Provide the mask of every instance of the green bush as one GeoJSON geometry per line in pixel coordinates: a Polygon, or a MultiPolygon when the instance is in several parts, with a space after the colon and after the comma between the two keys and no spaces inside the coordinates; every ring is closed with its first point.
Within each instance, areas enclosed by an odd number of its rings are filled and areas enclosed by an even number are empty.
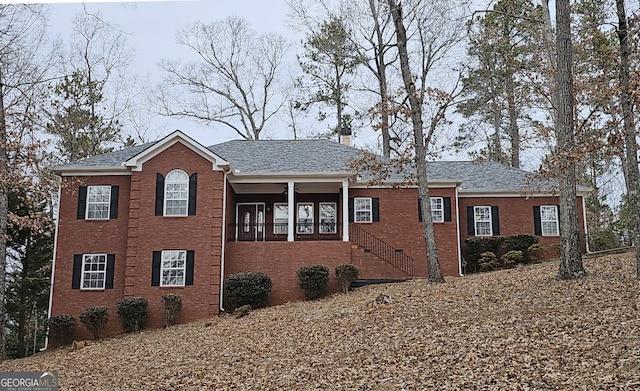
{"type": "Polygon", "coordinates": [[[483,253],[488,252],[499,254],[501,245],[504,239],[503,237],[473,237],[465,240],[465,245],[464,258],[467,260],[466,273],[473,273],[479,271],[481,262],[480,261],[483,253]]]}
{"type": "Polygon", "coordinates": [[[165,327],[175,324],[176,320],[180,313],[182,308],[182,304],[181,297],[176,294],[164,294],[162,297],[164,303],[165,313],[165,327]]]}
{"type": "Polygon", "coordinates": [[[497,257],[494,252],[487,251],[482,253],[480,259],[478,260],[480,271],[483,272],[494,270],[498,268],[499,266],[498,262],[497,257]]]}
{"type": "Polygon", "coordinates": [[[70,315],[57,315],[48,319],[47,324],[49,329],[48,334],[56,343],[60,347],[64,346],[67,339],[71,334],[74,326],[75,326],[75,318],[70,315]]]}
{"type": "Polygon", "coordinates": [[[544,256],[544,250],[540,244],[536,243],[537,244],[532,244],[527,250],[528,258],[528,262],[533,263],[538,263],[542,261],[544,256]]]}
{"type": "Polygon", "coordinates": [[[93,306],[85,309],[85,310],[80,316],[80,320],[87,329],[93,333],[95,339],[99,339],[102,333],[106,327],[109,320],[108,308],[105,306],[93,306]]]}
{"type": "Polygon", "coordinates": [[[319,298],[326,294],[329,280],[329,267],[322,265],[311,265],[300,267],[297,272],[298,283],[304,292],[306,300],[311,300],[319,298]]]}
{"type": "Polygon", "coordinates": [[[348,292],[350,288],[352,283],[358,279],[359,275],[359,269],[355,265],[346,263],[335,267],[335,274],[338,281],[344,293],[348,292]]]}
{"type": "Polygon", "coordinates": [[[272,288],[272,281],[266,274],[259,272],[244,272],[227,276],[224,281],[224,288],[225,310],[231,313],[237,308],[246,305],[250,305],[254,309],[265,307],[268,303],[269,298],[272,288]]]}
{"type": "Polygon", "coordinates": [[[518,264],[522,264],[524,261],[524,256],[522,251],[518,250],[512,250],[504,254],[501,258],[502,268],[510,268],[514,267],[518,264]]]}
{"type": "Polygon", "coordinates": [[[521,251],[523,255],[523,261],[519,263],[529,262],[528,249],[531,246],[539,242],[538,238],[534,235],[528,234],[518,234],[505,237],[504,242],[504,252],[507,253],[514,250],[521,251]]]}
{"type": "Polygon", "coordinates": [[[132,332],[139,332],[143,327],[148,315],[148,301],[141,297],[129,297],[118,301],[116,306],[118,315],[121,319],[123,328],[127,331],[132,332]]]}

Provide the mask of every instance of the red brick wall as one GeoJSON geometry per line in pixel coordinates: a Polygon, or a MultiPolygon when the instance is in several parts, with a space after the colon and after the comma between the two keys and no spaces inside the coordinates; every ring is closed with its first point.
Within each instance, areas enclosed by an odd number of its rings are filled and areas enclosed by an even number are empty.
{"type": "Polygon", "coordinates": [[[300,241],[296,242],[227,242],[225,253],[225,276],[241,272],[263,272],[271,278],[273,285],[269,304],[272,305],[304,299],[304,293],[298,285],[296,275],[298,268],[305,265],[320,264],[328,266],[330,270],[330,281],[329,286],[330,292],[336,292],[338,288],[333,270],[336,265],[350,262],[351,243],[339,241],[300,241]]]}
{"type": "Polygon", "coordinates": [[[157,156],[144,163],[142,171],[132,173],[130,221],[128,234],[127,265],[124,296],[144,296],[149,302],[150,315],[147,323],[148,327],[161,327],[163,323],[163,302],[161,296],[166,293],[175,293],[182,297],[182,313],[178,321],[184,322],[209,317],[218,314],[222,229],[223,187],[224,175],[222,171],[212,171],[212,163],[178,142],[157,156]],[[155,195],[156,173],[166,176],[173,169],[181,169],[189,175],[198,172],[197,197],[197,210],[195,216],[175,217],[155,216],[155,195]],[[194,282],[193,286],[177,287],[167,287],[151,286],[152,260],[152,252],[171,249],[195,250],[194,275],[194,282]]]}
{"type": "MultiPolygon", "coordinates": [[[[535,234],[533,207],[543,205],[559,205],[559,198],[556,196],[545,196],[542,197],[460,197],[460,221],[461,241],[464,242],[469,237],[467,226],[467,206],[498,206],[499,213],[500,235],[505,236],[524,233],[535,234]]],[[[545,255],[549,257],[553,257],[557,256],[557,251],[555,251],[560,240],[559,236],[538,236],[540,245],[546,248],[545,255]]],[[[578,218],[580,231],[584,234],[584,223],[582,211],[582,197],[578,197],[578,218]]]]}
{"type": "Polygon", "coordinates": [[[130,180],[130,176],[96,176],[92,177],[63,177],[59,209],[58,242],[56,247],[55,280],[53,288],[52,315],[68,314],[76,317],[75,339],[94,338],[79,322],[79,316],[88,306],[109,306],[110,319],[106,333],[112,334],[120,331],[120,325],[115,310],[115,303],[123,296],[127,241],[127,235],[130,180]],[[72,289],[73,254],[102,253],[115,254],[114,288],[101,291],[95,291],[72,289]],[[91,220],[77,219],[78,187],[86,185],[106,185],[119,186],[118,218],[109,220],[91,220]]]}
{"type": "MultiPolygon", "coordinates": [[[[426,277],[426,252],[422,224],[418,219],[418,190],[414,188],[392,189],[363,189],[349,188],[349,197],[379,197],[380,222],[358,224],[363,229],[389,244],[397,249],[402,249],[404,253],[414,259],[414,276],[421,277],[426,277]]],[[[429,190],[432,197],[451,197],[452,222],[434,223],[440,266],[443,274],[450,276],[459,275],[458,243],[457,241],[455,188],[434,188],[429,190]]]]}

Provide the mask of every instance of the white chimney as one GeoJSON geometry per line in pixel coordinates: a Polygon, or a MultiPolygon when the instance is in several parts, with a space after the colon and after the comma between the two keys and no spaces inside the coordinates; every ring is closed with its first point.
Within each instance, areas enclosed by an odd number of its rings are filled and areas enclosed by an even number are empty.
{"type": "Polygon", "coordinates": [[[339,133],[339,137],[340,143],[347,146],[351,146],[351,128],[347,126],[343,126],[340,130],[339,133]]]}

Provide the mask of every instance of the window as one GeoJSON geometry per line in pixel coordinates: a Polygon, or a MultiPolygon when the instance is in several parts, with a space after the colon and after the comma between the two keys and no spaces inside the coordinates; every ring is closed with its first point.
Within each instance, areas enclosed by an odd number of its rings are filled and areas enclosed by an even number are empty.
{"type": "Polygon", "coordinates": [[[354,198],[354,202],[355,220],[353,220],[357,223],[368,223],[373,221],[372,214],[373,216],[372,209],[372,198],[354,198]]]}
{"type": "Polygon", "coordinates": [[[86,215],[86,219],[93,220],[109,219],[110,215],[111,193],[111,186],[88,186],[87,189],[86,215]]]}
{"type": "Polygon", "coordinates": [[[304,203],[298,203],[297,206],[298,210],[297,231],[298,234],[314,234],[314,204],[312,203],[302,202],[304,203]]]}
{"type": "Polygon", "coordinates": [[[559,235],[558,219],[557,208],[556,206],[540,206],[540,215],[542,232],[542,236],[555,236],[559,235]]]}
{"type": "Polygon", "coordinates": [[[284,203],[274,203],[273,211],[273,234],[288,234],[288,204],[284,203]]]}
{"type": "Polygon", "coordinates": [[[443,198],[441,197],[430,197],[431,205],[432,221],[435,222],[444,222],[444,205],[443,198]]]}
{"type": "Polygon", "coordinates": [[[319,233],[324,234],[335,234],[337,231],[337,203],[319,202],[319,218],[320,220],[319,233]]]}
{"type": "Polygon", "coordinates": [[[185,286],[186,257],[187,253],[186,250],[166,250],[162,251],[161,274],[160,286],[185,286]]]}
{"type": "Polygon", "coordinates": [[[165,199],[164,212],[164,216],[187,216],[188,209],[189,189],[189,178],[186,173],[180,170],[173,170],[167,176],[165,182],[165,188],[164,201],[165,199]]]}
{"type": "Polygon", "coordinates": [[[82,261],[82,269],[80,287],[83,290],[100,290],[105,289],[107,262],[107,254],[83,254],[82,261]]]}
{"type": "Polygon", "coordinates": [[[475,233],[476,236],[492,236],[492,224],[491,207],[487,206],[475,206],[474,209],[475,233]]]}

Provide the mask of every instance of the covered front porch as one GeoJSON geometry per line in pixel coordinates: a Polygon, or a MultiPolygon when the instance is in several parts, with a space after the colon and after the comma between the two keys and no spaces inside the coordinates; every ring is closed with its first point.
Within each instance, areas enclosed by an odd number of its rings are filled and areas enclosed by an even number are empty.
{"type": "Polygon", "coordinates": [[[274,178],[265,183],[249,179],[235,178],[230,182],[229,197],[227,204],[227,240],[232,242],[263,241],[304,241],[317,240],[349,241],[349,213],[348,206],[349,182],[348,178],[336,180],[335,178],[299,178],[295,180],[279,181],[274,178]]]}

